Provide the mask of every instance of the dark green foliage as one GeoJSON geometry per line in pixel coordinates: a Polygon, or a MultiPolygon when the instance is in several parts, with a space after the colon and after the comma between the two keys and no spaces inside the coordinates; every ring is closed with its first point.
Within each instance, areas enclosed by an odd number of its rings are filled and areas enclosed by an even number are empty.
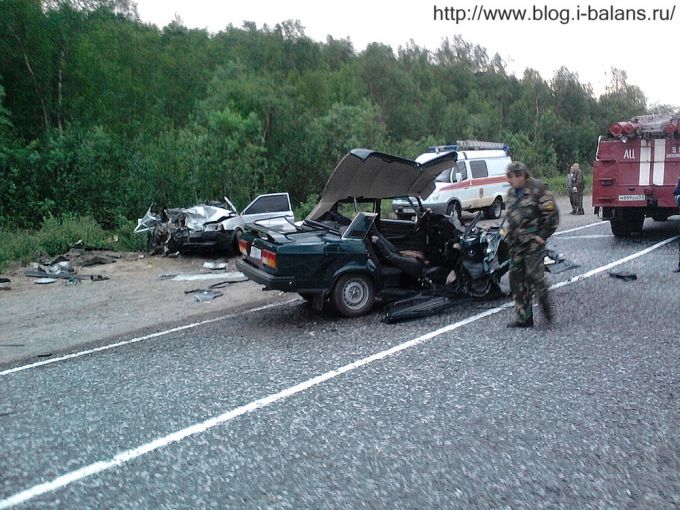
{"type": "Polygon", "coordinates": [[[161,206],[182,207],[227,196],[240,208],[261,192],[289,191],[299,216],[311,209],[334,166],[347,151],[360,146],[414,158],[430,145],[452,143],[459,139],[503,140],[513,146],[513,158],[524,160],[538,177],[559,179],[575,160],[587,169],[593,158],[597,139],[610,123],[644,112],[647,103],[641,89],[626,82],[626,72],[612,68],[612,84],[599,100],[569,69],[561,68],[549,82],[529,68],[520,79],[506,74],[504,61],[457,36],[431,51],[409,42],[396,50],[376,42],[357,55],[350,41],[328,38],[324,44],[309,39],[298,22],[285,21],[272,28],[247,23],[241,28],[230,26],[218,34],[185,28],[179,19],[161,29],[140,22],[130,0],[103,0],[44,2],[36,0],[5,0],[0,3],[0,222],[4,228],[58,230],[54,218],[69,225],[82,217],[107,230],[132,228],[153,201],[161,206]]]}

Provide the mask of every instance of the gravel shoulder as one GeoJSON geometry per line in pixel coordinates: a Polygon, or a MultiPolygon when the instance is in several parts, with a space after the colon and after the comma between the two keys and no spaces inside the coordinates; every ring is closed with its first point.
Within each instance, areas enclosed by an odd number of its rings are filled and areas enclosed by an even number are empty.
{"type": "Polygon", "coordinates": [[[0,367],[47,358],[90,344],[107,343],[118,338],[147,334],[181,324],[239,312],[246,309],[293,298],[276,292],[263,292],[260,285],[250,281],[231,283],[218,290],[224,294],[210,301],[198,302],[195,293],[185,294],[186,290],[205,289],[226,279],[222,278],[190,281],[173,281],[169,275],[207,275],[212,277],[234,272],[236,257],[218,260],[227,262],[227,270],[216,271],[204,268],[204,262],[216,262],[215,258],[195,256],[181,256],[177,258],[152,257],[146,254],[100,252],[105,257],[116,256],[115,262],[87,267],[78,267],[73,249],[70,254],[78,276],[97,275],[109,279],[98,281],[84,279],[77,284],[65,284],[69,280],[61,279],[49,284],[35,284],[36,278],[24,276],[24,272],[32,268],[16,266],[3,274],[11,280],[11,290],[0,292],[0,367]]]}
{"type": "MultiPolygon", "coordinates": [[[[208,302],[197,302],[195,293],[186,294],[186,290],[205,289],[223,279],[184,281],[174,281],[166,275],[188,275],[225,273],[204,268],[204,263],[227,261],[227,273],[236,271],[235,264],[238,256],[220,259],[198,256],[181,256],[177,258],[154,257],[147,254],[100,252],[105,257],[116,256],[115,262],[87,267],[80,266],[73,250],[69,255],[79,276],[96,275],[109,279],[98,281],[84,279],[78,284],[66,285],[66,279],[47,284],[35,284],[36,278],[24,276],[24,272],[32,268],[16,265],[1,275],[11,279],[11,290],[0,292],[0,368],[45,359],[84,347],[108,343],[120,338],[130,338],[163,330],[189,322],[238,313],[251,308],[294,299],[298,295],[275,292],[263,292],[261,286],[251,281],[231,283],[218,290],[224,294],[208,302]]],[[[560,230],[600,221],[590,213],[583,216],[569,216],[569,197],[560,197],[557,201],[562,214],[560,230]]],[[[494,224],[499,220],[492,220],[481,224],[494,224]]],[[[583,203],[589,204],[591,198],[587,196],[583,203]]],[[[473,215],[465,215],[466,220],[472,219],[473,215]]],[[[81,252],[90,256],[94,252],[81,252]]]]}

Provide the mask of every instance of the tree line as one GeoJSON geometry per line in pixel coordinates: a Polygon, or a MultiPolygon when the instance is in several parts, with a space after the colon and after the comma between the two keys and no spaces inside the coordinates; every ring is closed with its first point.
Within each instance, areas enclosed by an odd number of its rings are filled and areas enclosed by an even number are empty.
{"type": "Polygon", "coordinates": [[[179,18],[163,28],[141,22],[131,0],[3,0],[0,4],[0,225],[11,228],[37,228],[46,218],[72,214],[91,217],[108,229],[142,215],[153,201],[161,206],[180,207],[227,196],[241,208],[259,193],[288,190],[295,205],[303,210],[316,200],[336,163],[351,148],[364,147],[414,158],[428,147],[468,139],[508,142],[515,158],[525,161],[536,175],[547,178],[561,174],[576,160],[588,167],[594,156],[597,138],[610,123],[646,112],[646,99],[639,87],[628,84],[625,71],[612,68],[612,81],[605,94],[596,98],[589,85],[580,83],[578,75],[563,67],[547,80],[530,68],[520,78],[508,74],[501,58],[456,36],[443,39],[440,47],[432,51],[408,42],[396,50],[378,42],[357,53],[349,40],[329,38],[323,43],[310,40],[298,22],[286,21],[271,27],[245,22],[240,28],[230,25],[217,34],[185,27],[179,18]]]}

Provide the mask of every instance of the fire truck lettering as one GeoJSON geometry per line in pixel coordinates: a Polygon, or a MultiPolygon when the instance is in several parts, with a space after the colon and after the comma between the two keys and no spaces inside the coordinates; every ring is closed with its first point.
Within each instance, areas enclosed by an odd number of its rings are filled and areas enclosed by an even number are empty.
{"type": "Polygon", "coordinates": [[[624,159],[636,159],[635,154],[635,150],[633,149],[627,149],[624,151],[623,158],[624,159]]]}

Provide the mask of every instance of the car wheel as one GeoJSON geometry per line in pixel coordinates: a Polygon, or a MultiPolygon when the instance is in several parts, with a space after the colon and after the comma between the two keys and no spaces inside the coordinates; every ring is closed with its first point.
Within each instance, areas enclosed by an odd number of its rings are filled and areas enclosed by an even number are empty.
{"type": "Polygon", "coordinates": [[[370,309],[374,303],[375,295],[373,281],[368,275],[360,273],[349,273],[341,276],[336,283],[331,293],[331,303],[338,312],[344,316],[349,317],[357,317],[366,314],[370,309]]]}
{"type": "Polygon", "coordinates": [[[503,208],[503,203],[501,198],[498,196],[490,206],[486,208],[484,212],[487,219],[497,219],[501,216],[503,208]]]}
{"type": "Polygon", "coordinates": [[[455,212],[455,214],[458,219],[462,219],[461,216],[462,212],[460,203],[456,201],[452,201],[454,202],[449,203],[447,207],[446,214],[448,216],[453,216],[455,212]]]}
{"type": "Polygon", "coordinates": [[[243,233],[242,230],[238,229],[234,232],[233,239],[233,243],[231,248],[235,256],[240,254],[239,242],[241,238],[243,233]]]}

